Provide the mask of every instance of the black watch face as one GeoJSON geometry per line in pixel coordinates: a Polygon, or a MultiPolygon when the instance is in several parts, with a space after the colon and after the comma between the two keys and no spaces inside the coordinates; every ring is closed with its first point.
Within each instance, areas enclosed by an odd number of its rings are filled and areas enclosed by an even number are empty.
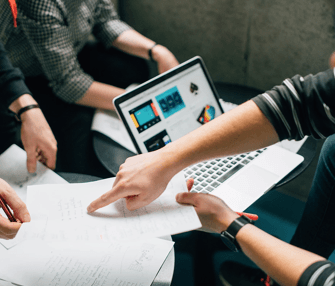
{"type": "Polygon", "coordinates": [[[232,251],[237,252],[239,251],[235,244],[228,238],[224,235],[224,233],[221,234],[221,239],[228,248],[232,251]]]}

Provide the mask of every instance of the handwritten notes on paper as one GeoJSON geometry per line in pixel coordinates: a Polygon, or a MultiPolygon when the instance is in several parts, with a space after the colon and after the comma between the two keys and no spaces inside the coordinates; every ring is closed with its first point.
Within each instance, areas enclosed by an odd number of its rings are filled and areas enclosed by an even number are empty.
{"type": "Polygon", "coordinates": [[[160,268],[173,246],[173,242],[154,238],[149,240],[126,243],[116,242],[102,245],[75,243],[57,243],[49,244],[38,241],[27,241],[20,244],[10,250],[1,253],[2,260],[7,262],[0,269],[0,277],[17,284],[28,286],[45,286],[68,285],[86,286],[121,285],[150,286],[160,268]]]}
{"type": "Polygon", "coordinates": [[[121,199],[91,214],[87,214],[86,208],[92,201],[111,189],[115,178],[107,179],[90,183],[57,185],[29,186],[27,205],[32,218],[32,223],[24,224],[18,234],[16,239],[34,237],[46,240],[71,241],[101,241],[105,242],[116,241],[126,241],[154,237],[158,237],[192,230],[202,226],[193,207],[178,204],[175,199],[176,193],[187,191],[185,180],[183,174],[179,172],[171,181],[162,195],[146,207],[130,212],[126,207],[125,201],[121,199]]]}

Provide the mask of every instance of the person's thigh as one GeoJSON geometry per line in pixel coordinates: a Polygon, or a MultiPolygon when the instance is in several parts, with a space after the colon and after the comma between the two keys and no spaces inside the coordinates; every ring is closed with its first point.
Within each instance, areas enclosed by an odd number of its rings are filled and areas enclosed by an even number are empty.
{"type": "Polygon", "coordinates": [[[127,54],[115,48],[105,49],[102,44],[95,42],[89,42],[78,55],[79,62],[84,71],[89,74],[97,81],[122,88],[125,88],[131,84],[136,83],[141,83],[149,79],[149,67],[147,61],[138,57],[127,54]]]}
{"type": "Polygon", "coordinates": [[[91,126],[94,110],[93,108],[67,103],[56,97],[48,85],[48,81],[40,77],[36,78],[27,78],[26,83],[32,92],[34,97],[39,104],[43,113],[47,120],[55,136],[58,145],[57,164],[56,171],[61,172],[69,172],[93,175],[100,177],[110,177],[111,175],[100,163],[96,157],[93,150],[91,126]]]}
{"type": "Polygon", "coordinates": [[[304,212],[296,231],[291,241],[292,244],[320,255],[328,259],[335,247],[335,135],[331,135],[325,142],[322,148],[312,186],[305,208],[304,212]]]}

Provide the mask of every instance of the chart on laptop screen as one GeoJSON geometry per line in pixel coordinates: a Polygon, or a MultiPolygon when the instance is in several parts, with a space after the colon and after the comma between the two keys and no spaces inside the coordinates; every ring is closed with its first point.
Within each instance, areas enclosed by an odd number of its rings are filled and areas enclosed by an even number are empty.
{"type": "Polygon", "coordinates": [[[206,76],[199,63],[165,80],[120,104],[125,119],[142,153],[153,151],[163,147],[167,144],[176,140],[222,114],[219,104],[214,94],[206,76]]]}

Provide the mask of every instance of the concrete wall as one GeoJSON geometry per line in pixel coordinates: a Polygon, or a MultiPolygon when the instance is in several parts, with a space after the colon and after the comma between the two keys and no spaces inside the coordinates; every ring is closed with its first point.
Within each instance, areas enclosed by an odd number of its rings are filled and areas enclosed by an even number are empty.
{"type": "Polygon", "coordinates": [[[196,55],[202,56],[214,80],[241,84],[258,88],[265,90],[298,73],[302,75],[319,72],[328,68],[328,60],[330,55],[335,49],[334,14],[334,0],[185,0],[119,0],[119,9],[122,19],[146,36],[168,47],[176,56],[180,62],[184,61],[196,55]]]}

